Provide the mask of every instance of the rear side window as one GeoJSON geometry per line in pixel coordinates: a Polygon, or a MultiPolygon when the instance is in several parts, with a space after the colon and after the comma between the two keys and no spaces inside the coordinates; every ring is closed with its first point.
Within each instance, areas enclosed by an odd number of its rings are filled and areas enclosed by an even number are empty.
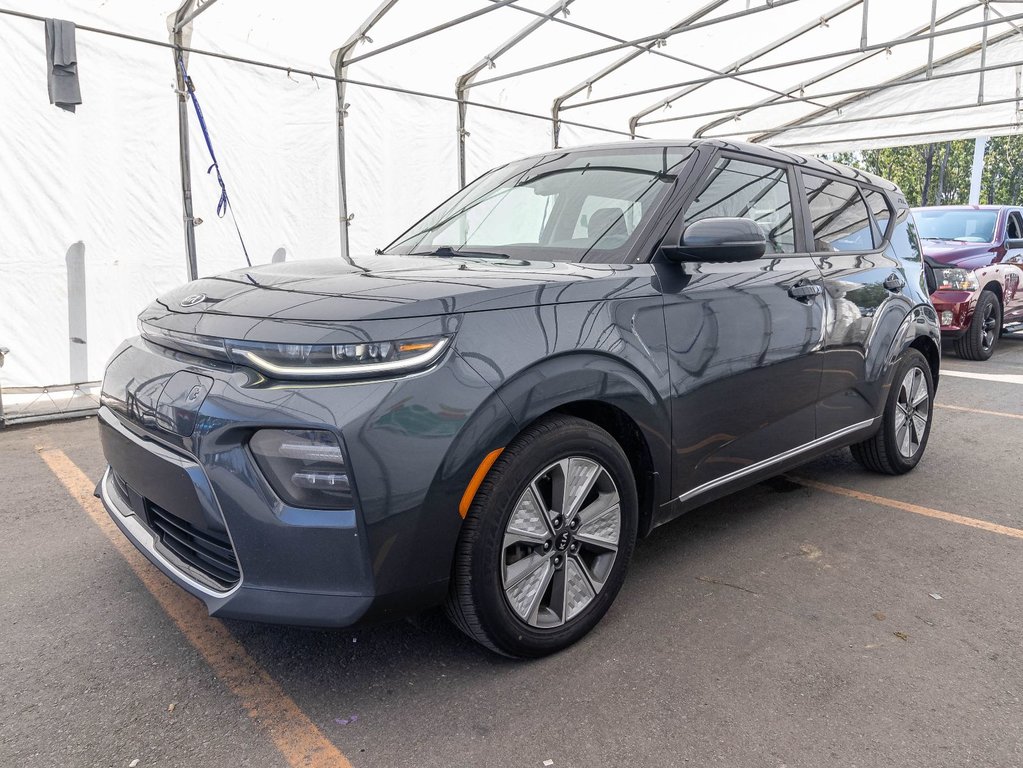
{"type": "Polygon", "coordinates": [[[687,225],[699,220],[716,217],[736,217],[753,219],[761,228],[767,240],[767,253],[794,253],[795,247],[792,204],[786,169],[723,156],[718,160],[703,189],[687,210],[685,220],[687,225]]]}
{"type": "Polygon", "coordinates": [[[865,193],[865,198],[879,231],[875,243],[876,247],[880,247],[887,232],[889,222],[891,218],[891,209],[885,196],[881,193],[875,190],[870,190],[865,193]]]}
{"type": "Polygon", "coordinates": [[[848,251],[868,251],[874,249],[874,236],[866,204],[857,186],[826,178],[804,175],[804,186],[807,197],[813,232],[813,252],[848,251]]]}

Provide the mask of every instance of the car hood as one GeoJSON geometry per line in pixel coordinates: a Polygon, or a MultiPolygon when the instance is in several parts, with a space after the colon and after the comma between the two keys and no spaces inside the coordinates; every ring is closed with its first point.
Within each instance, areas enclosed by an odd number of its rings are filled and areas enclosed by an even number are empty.
{"type": "Polygon", "coordinates": [[[957,244],[951,241],[923,241],[923,255],[934,261],[944,264],[969,270],[974,270],[991,263],[997,251],[997,246],[989,244],[967,243],[957,244]]]}
{"type": "Polygon", "coordinates": [[[409,318],[577,301],[589,301],[610,296],[653,294],[650,268],[646,265],[573,264],[560,262],[448,257],[376,256],[355,258],[350,264],[341,259],[308,260],[247,268],[191,282],[160,297],[153,306],[179,315],[196,313],[282,320],[336,321],[409,318]]]}

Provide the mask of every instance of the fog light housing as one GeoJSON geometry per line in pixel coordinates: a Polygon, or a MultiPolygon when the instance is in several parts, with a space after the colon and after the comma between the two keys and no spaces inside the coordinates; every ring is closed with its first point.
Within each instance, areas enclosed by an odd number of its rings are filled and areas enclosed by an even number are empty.
{"type": "Polygon", "coordinates": [[[336,436],[330,432],[322,430],[296,430],[264,429],[257,432],[250,438],[249,447],[257,465],[277,495],[287,504],[298,507],[318,509],[350,509],[354,506],[347,466],[336,436]]]}
{"type": "Polygon", "coordinates": [[[946,310],[941,312],[941,316],[940,322],[941,326],[950,326],[953,324],[954,316],[953,311],[946,310]]]}

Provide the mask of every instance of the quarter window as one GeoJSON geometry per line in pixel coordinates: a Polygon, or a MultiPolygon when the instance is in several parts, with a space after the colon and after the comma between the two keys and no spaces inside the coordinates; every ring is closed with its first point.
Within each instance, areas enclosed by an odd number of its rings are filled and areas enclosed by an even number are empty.
{"type": "Polygon", "coordinates": [[[883,242],[884,236],[887,232],[888,224],[891,218],[891,210],[885,196],[881,193],[875,190],[870,190],[865,193],[865,199],[872,214],[879,231],[876,233],[875,246],[880,247],[883,242]]]}
{"type": "Polygon", "coordinates": [[[732,217],[749,218],[756,222],[764,232],[768,244],[767,253],[794,253],[795,247],[792,204],[786,169],[722,156],[718,161],[706,185],[687,210],[685,220],[687,225],[702,219],[716,217],[732,217]]]}
{"type": "Polygon", "coordinates": [[[804,175],[804,183],[813,231],[813,251],[818,252],[845,251],[867,251],[875,248],[870,218],[865,202],[856,186],[826,178],[804,175]]]}

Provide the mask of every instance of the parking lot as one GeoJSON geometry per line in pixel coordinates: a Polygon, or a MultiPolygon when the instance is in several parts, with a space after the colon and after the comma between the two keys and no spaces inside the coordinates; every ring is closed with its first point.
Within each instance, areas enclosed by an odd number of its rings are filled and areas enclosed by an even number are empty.
{"type": "Polygon", "coordinates": [[[173,586],[115,531],[90,493],[104,467],[93,419],[0,431],[0,571],[4,598],[0,604],[0,765],[111,766],[577,766],[1023,766],[1023,645],[1020,641],[1023,537],[1023,333],[1004,338],[991,362],[973,364],[946,353],[928,452],[918,469],[902,479],[869,475],[843,449],[791,474],[722,500],[659,529],[640,545],[619,600],[597,630],[565,653],[529,664],[496,658],[461,635],[436,611],[411,621],[350,632],[326,632],[212,620],[198,602],[173,586]]]}

